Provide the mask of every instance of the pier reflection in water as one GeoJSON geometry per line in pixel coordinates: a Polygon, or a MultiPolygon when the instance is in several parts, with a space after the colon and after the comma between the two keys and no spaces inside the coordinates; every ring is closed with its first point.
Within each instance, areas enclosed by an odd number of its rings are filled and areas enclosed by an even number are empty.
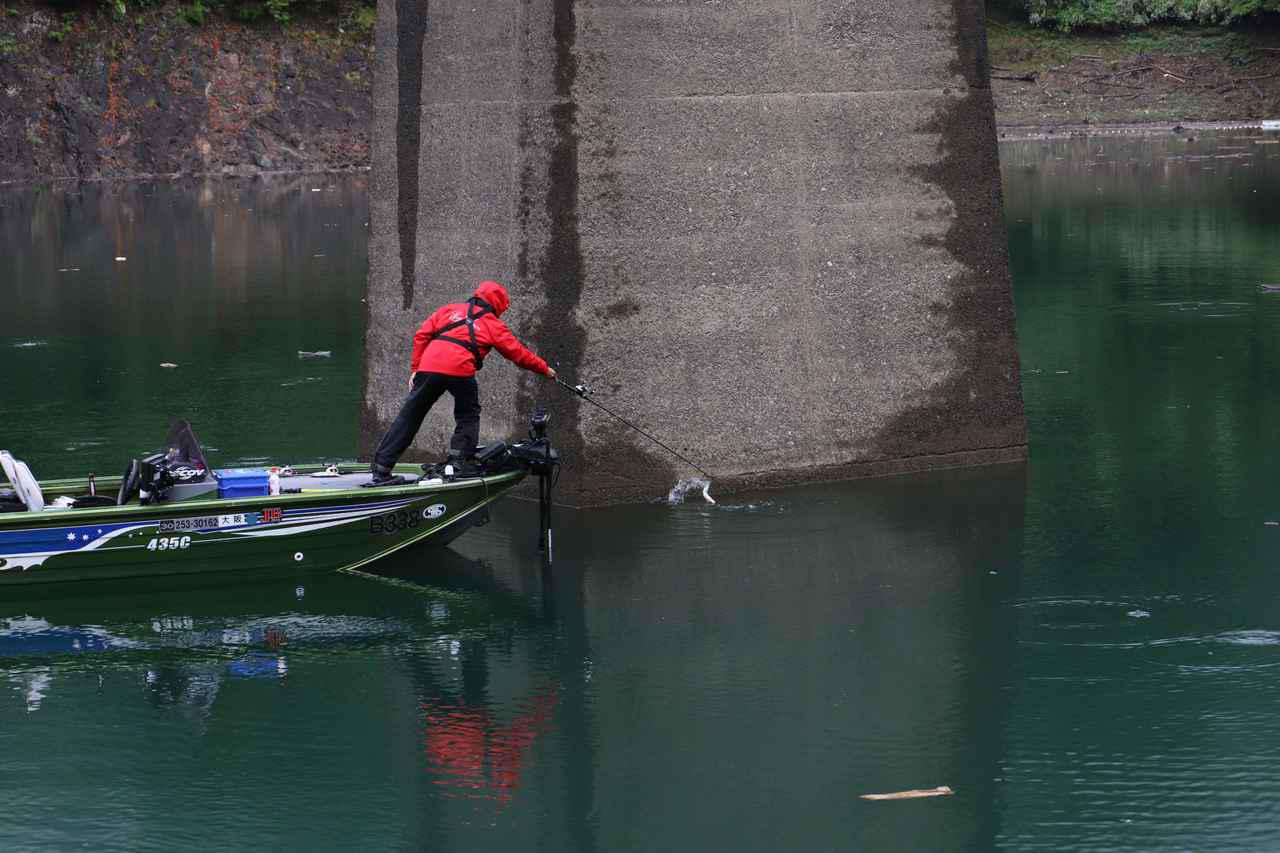
{"type": "Polygon", "coordinates": [[[1010,468],[772,493],[748,502],[559,513],[557,567],[541,573],[534,544],[536,508],[513,501],[451,549],[417,550],[379,568],[394,584],[346,575],[282,575],[276,578],[24,590],[0,604],[0,672],[11,687],[0,706],[11,808],[0,815],[0,847],[20,837],[28,849],[214,846],[346,849],[354,838],[369,849],[626,849],[832,847],[934,849],[942,836],[969,850],[990,846],[995,831],[994,788],[1021,540],[1023,469],[1010,468]],[[964,794],[910,813],[861,802],[860,793],[947,783],[964,794]]]}

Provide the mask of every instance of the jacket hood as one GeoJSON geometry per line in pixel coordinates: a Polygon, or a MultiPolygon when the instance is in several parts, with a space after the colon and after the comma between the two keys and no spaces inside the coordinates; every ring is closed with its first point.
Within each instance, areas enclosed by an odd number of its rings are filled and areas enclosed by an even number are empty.
{"type": "Polygon", "coordinates": [[[510,303],[509,296],[505,287],[498,282],[490,280],[480,282],[473,295],[486,301],[493,308],[495,315],[500,315],[506,311],[510,303]]]}

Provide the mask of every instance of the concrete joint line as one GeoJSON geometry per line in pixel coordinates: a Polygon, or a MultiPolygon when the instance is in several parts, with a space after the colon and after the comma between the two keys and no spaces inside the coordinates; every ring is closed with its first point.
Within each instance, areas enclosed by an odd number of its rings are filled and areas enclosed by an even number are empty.
{"type": "Polygon", "coordinates": [[[782,102],[792,102],[810,99],[830,99],[920,94],[944,95],[951,91],[963,89],[987,91],[983,88],[957,84],[952,86],[888,90],[850,90],[804,93],[780,92],[672,95],[668,96],[631,96],[604,97],[582,96],[571,98],[501,100],[435,101],[424,103],[424,109],[444,107],[453,108],[485,107],[547,106],[618,104],[656,102],[654,103],[689,101],[737,101],[766,100],[782,102]]]}

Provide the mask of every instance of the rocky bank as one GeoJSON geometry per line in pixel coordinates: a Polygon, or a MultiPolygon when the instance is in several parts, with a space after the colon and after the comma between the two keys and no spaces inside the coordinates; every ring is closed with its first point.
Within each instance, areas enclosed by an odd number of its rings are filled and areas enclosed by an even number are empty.
{"type": "Polygon", "coordinates": [[[1154,27],[1130,33],[1059,33],[1033,28],[1025,24],[992,19],[987,23],[992,91],[1000,133],[1003,137],[1067,130],[1078,133],[1098,128],[1114,129],[1171,128],[1180,124],[1257,122],[1280,117],[1280,28],[1265,26],[1230,28],[1154,27]]]}
{"type": "Polygon", "coordinates": [[[218,19],[193,26],[177,5],[151,7],[119,19],[107,10],[70,12],[48,6],[0,5],[0,182],[353,169],[368,167],[371,110],[371,38],[368,33],[346,33],[336,17],[311,23],[246,25],[218,19]]]}

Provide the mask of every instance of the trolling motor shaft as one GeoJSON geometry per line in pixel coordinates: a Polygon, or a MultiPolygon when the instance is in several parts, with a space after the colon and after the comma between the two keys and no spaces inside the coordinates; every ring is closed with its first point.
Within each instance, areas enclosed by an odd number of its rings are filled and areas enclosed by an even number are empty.
{"type": "Polygon", "coordinates": [[[552,561],[552,527],[551,516],[553,488],[559,474],[560,459],[557,451],[553,448],[546,431],[551,415],[538,408],[530,418],[529,440],[510,447],[510,451],[539,481],[539,521],[538,548],[543,552],[546,564],[550,565],[552,561]]]}

